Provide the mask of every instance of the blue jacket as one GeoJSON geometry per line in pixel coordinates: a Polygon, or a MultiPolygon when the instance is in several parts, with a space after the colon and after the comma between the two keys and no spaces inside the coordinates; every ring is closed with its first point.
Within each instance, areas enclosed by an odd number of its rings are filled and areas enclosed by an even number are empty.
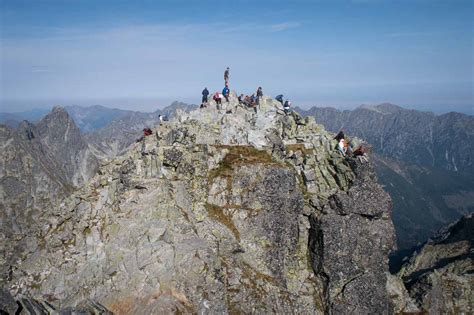
{"type": "Polygon", "coordinates": [[[222,89],[222,94],[225,95],[230,94],[230,89],[228,87],[224,87],[223,91],[222,89]]]}

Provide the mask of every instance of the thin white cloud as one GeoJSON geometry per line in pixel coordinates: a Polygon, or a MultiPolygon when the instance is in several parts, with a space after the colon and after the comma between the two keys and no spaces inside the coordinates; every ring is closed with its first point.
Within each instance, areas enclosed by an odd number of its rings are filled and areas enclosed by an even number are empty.
{"type": "Polygon", "coordinates": [[[301,23],[299,22],[284,22],[282,23],[274,24],[270,26],[271,31],[276,32],[284,31],[290,29],[296,28],[301,26],[301,23]]]}
{"type": "Polygon", "coordinates": [[[53,71],[49,69],[43,68],[32,68],[31,71],[31,73],[52,73],[53,71]]]}

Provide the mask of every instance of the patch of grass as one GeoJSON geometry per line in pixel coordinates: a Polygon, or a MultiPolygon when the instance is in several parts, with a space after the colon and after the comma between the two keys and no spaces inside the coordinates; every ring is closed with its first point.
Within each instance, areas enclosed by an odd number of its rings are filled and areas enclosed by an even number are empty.
{"type": "Polygon", "coordinates": [[[240,242],[240,233],[229,216],[225,214],[223,208],[219,207],[219,206],[207,203],[206,202],[205,207],[210,217],[216,220],[226,226],[234,235],[236,239],[240,242]]]}
{"type": "Polygon", "coordinates": [[[281,164],[273,160],[271,156],[267,151],[263,150],[259,150],[251,146],[238,146],[224,145],[220,145],[215,147],[221,149],[226,149],[229,151],[220,163],[216,169],[211,170],[210,175],[210,179],[220,176],[227,177],[231,177],[235,167],[248,164],[280,165],[281,164]]]}
{"type": "Polygon", "coordinates": [[[314,149],[306,149],[303,143],[298,143],[296,144],[289,144],[285,146],[285,149],[287,153],[290,151],[300,151],[305,155],[310,155],[314,154],[314,149]]]}

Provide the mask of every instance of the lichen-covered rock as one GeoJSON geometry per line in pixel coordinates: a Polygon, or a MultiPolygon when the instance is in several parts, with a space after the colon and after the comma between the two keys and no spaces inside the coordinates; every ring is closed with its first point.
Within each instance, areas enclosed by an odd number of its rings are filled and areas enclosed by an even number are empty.
{"type": "Polygon", "coordinates": [[[55,107],[51,113],[47,115],[35,125],[26,121],[22,122],[16,130],[0,124],[0,284],[9,274],[8,266],[15,265],[16,260],[35,249],[38,245],[37,237],[42,227],[38,222],[44,213],[49,214],[55,203],[70,194],[73,190],[87,182],[96,172],[98,168],[98,162],[72,119],[63,108],[55,107]]]}
{"type": "Polygon", "coordinates": [[[303,314],[344,313],[387,313],[389,309],[386,287],[387,255],[393,243],[393,229],[390,219],[390,199],[375,182],[370,163],[357,161],[334,154],[333,135],[328,134],[312,120],[293,114],[285,115],[279,103],[265,96],[257,113],[238,104],[234,94],[219,113],[213,106],[188,113],[178,112],[175,120],[156,127],[153,136],[146,137],[123,156],[104,164],[88,184],[52,209],[41,214],[38,219],[41,232],[30,237],[30,250],[8,266],[11,271],[5,286],[17,300],[26,297],[47,303],[56,309],[79,306],[84,309],[103,305],[104,309],[120,314],[178,313],[290,313],[303,314]],[[79,304],[84,299],[95,302],[79,304]]]}
{"type": "Polygon", "coordinates": [[[415,302],[419,308],[433,314],[455,314],[464,313],[468,314],[473,312],[474,289],[474,265],[473,261],[474,255],[472,246],[474,239],[474,219],[472,214],[465,216],[455,223],[442,230],[439,234],[428,241],[418,252],[414,253],[410,260],[398,274],[403,280],[410,296],[415,302]]]}
{"type": "Polygon", "coordinates": [[[395,314],[404,313],[415,313],[420,312],[420,310],[409,295],[406,289],[402,280],[398,277],[394,275],[388,274],[387,277],[387,292],[393,305],[393,310],[395,314]]]}
{"type": "Polygon", "coordinates": [[[313,269],[318,276],[325,281],[325,294],[327,310],[336,314],[343,313],[388,313],[392,310],[386,290],[380,289],[386,285],[387,257],[395,242],[393,227],[390,217],[391,204],[388,194],[383,191],[380,186],[373,182],[371,176],[372,172],[370,164],[366,163],[357,167],[366,168],[366,176],[358,177],[348,192],[340,191],[332,196],[329,202],[323,209],[323,214],[312,214],[310,218],[311,226],[309,243],[313,269]]]}

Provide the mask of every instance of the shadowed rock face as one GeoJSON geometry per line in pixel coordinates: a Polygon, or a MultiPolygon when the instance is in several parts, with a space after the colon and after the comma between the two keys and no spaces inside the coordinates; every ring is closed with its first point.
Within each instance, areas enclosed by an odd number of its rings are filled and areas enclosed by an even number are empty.
{"type": "Polygon", "coordinates": [[[419,251],[412,256],[410,260],[402,269],[399,274],[403,280],[411,298],[415,301],[419,308],[433,314],[460,313],[471,313],[473,309],[474,266],[473,261],[474,255],[472,246],[474,239],[474,219],[472,214],[465,216],[455,223],[449,226],[427,242],[419,251]]]}
{"type": "Polygon", "coordinates": [[[262,99],[258,114],[237,104],[236,96],[232,95],[223,112],[216,112],[214,102],[207,108],[186,113],[178,112],[176,119],[155,128],[152,135],[137,143],[126,154],[103,165],[89,183],[50,210],[43,212],[36,222],[44,228],[33,240],[39,244],[17,259],[18,263],[11,265],[6,287],[14,298],[27,297],[63,310],[87,299],[89,307],[102,307],[119,314],[184,313],[289,313],[312,314],[357,312],[391,313],[386,289],[387,254],[394,238],[390,215],[390,199],[377,184],[369,161],[343,157],[333,149],[336,144],[332,137],[311,119],[304,119],[296,114],[285,115],[280,104],[268,98],[262,99]]]}
{"type": "Polygon", "coordinates": [[[311,226],[309,243],[314,272],[325,280],[325,298],[330,312],[335,314],[346,313],[369,313],[373,312],[384,313],[391,309],[386,291],[382,289],[386,282],[386,272],[387,257],[395,242],[393,227],[390,218],[391,199],[374,180],[374,173],[370,164],[357,162],[352,165],[357,176],[352,186],[346,191],[341,191],[330,197],[329,203],[322,208],[322,213],[312,214],[310,218],[311,226]]]}

